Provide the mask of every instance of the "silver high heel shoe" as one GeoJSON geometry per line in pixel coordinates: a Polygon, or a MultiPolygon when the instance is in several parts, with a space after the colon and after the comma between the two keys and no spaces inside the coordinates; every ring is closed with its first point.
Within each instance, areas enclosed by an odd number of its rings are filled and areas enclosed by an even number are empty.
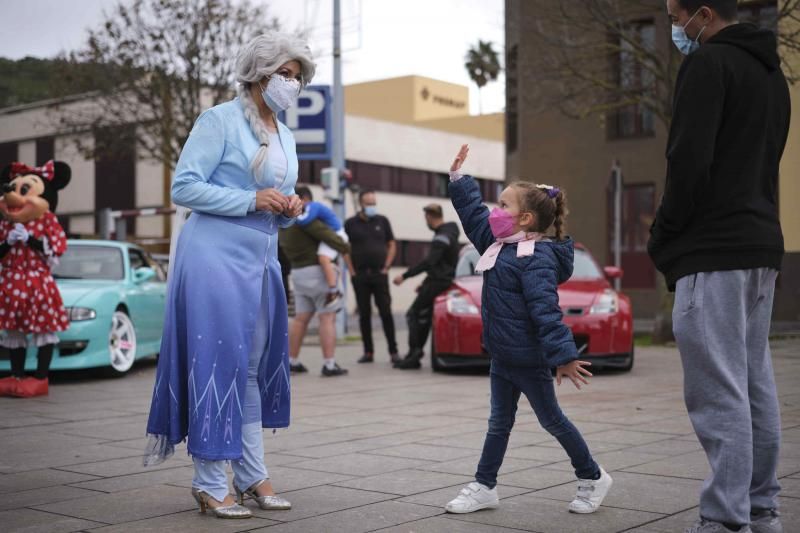
{"type": "Polygon", "coordinates": [[[237,487],[234,486],[240,505],[243,505],[245,495],[249,496],[256,501],[261,509],[266,510],[287,510],[291,509],[292,505],[290,502],[278,496],[259,496],[256,492],[257,487],[258,487],[267,480],[261,480],[250,487],[243,492],[237,487]]]}
{"type": "Polygon", "coordinates": [[[201,513],[206,513],[206,509],[210,509],[213,514],[218,518],[229,519],[243,519],[252,517],[252,512],[247,508],[235,503],[229,506],[223,506],[211,507],[208,503],[211,498],[209,494],[199,489],[193,487],[191,492],[193,496],[199,504],[201,513]]]}

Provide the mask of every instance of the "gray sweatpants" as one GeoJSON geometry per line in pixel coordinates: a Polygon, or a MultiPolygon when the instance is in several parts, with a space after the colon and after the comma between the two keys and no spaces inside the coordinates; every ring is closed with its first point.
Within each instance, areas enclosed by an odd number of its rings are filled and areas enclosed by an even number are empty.
{"type": "Polygon", "coordinates": [[[750,510],[777,509],[777,496],[780,489],[776,475],[780,437],[780,414],[768,340],[776,274],[774,269],[761,268],[748,270],[707,272],[686,276],[678,280],[673,315],[673,326],[684,369],[684,396],[690,419],[711,466],[711,474],[705,481],[701,492],[700,515],[708,520],[742,525],[750,522],[750,510]]]}

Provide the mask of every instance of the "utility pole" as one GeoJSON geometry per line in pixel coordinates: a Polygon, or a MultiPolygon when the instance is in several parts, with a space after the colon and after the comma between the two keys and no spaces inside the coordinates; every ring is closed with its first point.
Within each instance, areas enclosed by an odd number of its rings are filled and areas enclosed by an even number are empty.
{"type": "MultiPolygon", "coordinates": [[[[621,268],[621,258],[622,206],[622,173],[619,160],[614,160],[612,164],[613,210],[614,210],[613,217],[614,222],[613,227],[613,244],[614,264],[617,268],[621,268]]],[[[621,280],[617,277],[614,281],[615,290],[619,291],[621,288],[621,280]]]]}
{"type": "MultiPolygon", "coordinates": [[[[341,66],[341,11],[340,0],[333,0],[333,78],[332,141],[332,164],[339,176],[338,183],[342,182],[341,177],[345,166],[344,105],[341,66]]],[[[342,338],[347,330],[347,277],[342,267],[341,283],[343,290],[343,297],[345,304],[342,311],[337,314],[337,337],[342,338]]],[[[344,190],[340,185],[338,197],[333,200],[334,211],[343,223],[345,219],[345,213],[344,190]]]]}

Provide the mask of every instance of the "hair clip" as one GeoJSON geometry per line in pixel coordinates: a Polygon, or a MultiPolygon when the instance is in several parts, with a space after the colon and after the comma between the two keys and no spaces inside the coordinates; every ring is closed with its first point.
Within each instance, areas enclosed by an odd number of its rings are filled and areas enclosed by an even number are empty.
{"type": "Polygon", "coordinates": [[[536,187],[546,192],[549,198],[553,199],[557,197],[560,191],[558,187],[551,186],[551,185],[540,184],[536,187]]]}

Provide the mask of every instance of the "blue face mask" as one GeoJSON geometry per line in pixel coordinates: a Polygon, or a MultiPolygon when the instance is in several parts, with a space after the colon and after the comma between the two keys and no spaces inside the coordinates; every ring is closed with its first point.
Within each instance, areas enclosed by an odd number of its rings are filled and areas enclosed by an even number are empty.
{"type": "Polygon", "coordinates": [[[371,205],[369,206],[365,206],[364,208],[364,212],[365,216],[369,218],[373,218],[377,214],[377,210],[376,206],[371,205]]]}
{"type": "Polygon", "coordinates": [[[706,27],[705,25],[700,31],[696,39],[690,39],[686,33],[685,29],[691,22],[699,12],[699,9],[687,22],[684,26],[672,25],[672,40],[680,52],[685,55],[690,54],[698,49],[700,45],[699,39],[706,27]]]}

